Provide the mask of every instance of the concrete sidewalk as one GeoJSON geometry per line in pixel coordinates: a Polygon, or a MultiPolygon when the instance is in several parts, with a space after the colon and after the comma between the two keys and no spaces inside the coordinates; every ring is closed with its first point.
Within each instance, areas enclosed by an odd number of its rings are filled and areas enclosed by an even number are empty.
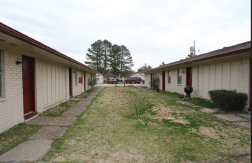
{"type": "Polygon", "coordinates": [[[52,144],[54,140],[58,139],[63,136],[66,131],[67,130],[69,125],[73,125],[77,119],[79,115],[83,114],[82,113],[98,94],[102,91],[103,87],[99,87],[96,91],[92,92],[91,97],[89,95],[89,98],[85,99],[80,99],[80,102],[72,107],[68,110],[60,117],[48,117],[44,116],[40,117],[37,117],[26,123],[28,124],[41,125],[45,126],[39,130],[28,138],[28,140],[20,144],[16,147],[0,156],[0,162],[5,161],[3,162],[8,162],[12,161],[17,162],[31,161],[35,161],[39,159],[50,149],[52,144]]]}

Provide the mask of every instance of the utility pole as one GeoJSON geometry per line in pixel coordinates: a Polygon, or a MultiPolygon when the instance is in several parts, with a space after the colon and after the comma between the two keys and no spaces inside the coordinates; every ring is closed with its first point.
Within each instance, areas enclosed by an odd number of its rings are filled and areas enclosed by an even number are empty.
{"type": "Polygon", "coordinates": [[[195,44],[195,40],[193,41],[194,45],[194,56],[196,56],[196,51],[195,44]]]}

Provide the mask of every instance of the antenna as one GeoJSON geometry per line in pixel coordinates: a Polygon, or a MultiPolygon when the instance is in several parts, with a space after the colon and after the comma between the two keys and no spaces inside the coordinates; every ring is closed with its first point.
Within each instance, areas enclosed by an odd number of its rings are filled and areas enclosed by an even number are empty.
{"type": "MultiPolygon", "coordinates": [[[[196,56],[196,51],[195,42],[196,44],[195,40],[191,42],[194,43],[194,46],[191,46],[189,52],[190,50],[190,54],[187,56],[190,58],[196,56]]],[[[200,52],[200,50],[197,51],[200,52]]]]}

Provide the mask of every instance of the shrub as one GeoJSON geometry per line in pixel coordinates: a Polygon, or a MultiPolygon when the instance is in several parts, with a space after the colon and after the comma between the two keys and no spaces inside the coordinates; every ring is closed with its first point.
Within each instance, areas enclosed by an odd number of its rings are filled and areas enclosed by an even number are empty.
{"type": "Polygon", "coordinates": [[[88,84],[91,88],[92,90],[93,88],[97,83],[96,80],[96,78],[93,78],[91,75],[91,78],[88,79],[88,84]]]}
{"type": "Polygon", "coordinates": [[[153,89],[159,89],[160,81],[158,74],[155,73],[152,78],[152,85],[153,89]]]}
{"type": "Polygon", "coordinates": [[[246,104],[248,99],[248,95],[244,93],[237,93],[236,90],[211,90],[208,92],[210,96],[213,103],[220,107],[220,108],[228,110],[243,110],[246,104]]]}

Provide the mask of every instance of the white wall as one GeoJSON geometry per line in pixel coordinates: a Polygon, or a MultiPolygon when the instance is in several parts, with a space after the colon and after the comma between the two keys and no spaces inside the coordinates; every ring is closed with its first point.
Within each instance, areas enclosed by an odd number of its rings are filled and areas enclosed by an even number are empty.
{"type": "Polygon", "coordinates": [[[79,83],[79,78],[82,77],[82,81],[84,79],[84,75],[82,75],[80,74],[84,72],[80,70],[73,69],[72,74],[73,72],[72,77],[72,81],[73,85],[72,83],[73,89],[72,88],[73,92],[73,96],[76,96],[84,92],[84,81],[83,83],[79,83]],[[76,72],[77,76],[77,85],[75,82],[75,75],[74,71],[76,72]]]}
{"type": "Polygon", "coordinates": [[[97,84],[105,83],[104,82],[104,76],[101,74],[96,74],[96,76],[99,76],[99,81],[98,79],[97,84]]]}
{"type": "Polygon", "coordinates": [[[69,79],[67,68],[66,66],[56,64],[52,62],[45,62],[37,60],[38,63],[41,63],[36,65],[37,69],[38,69],[42,64],[43,66],[42,72],[38,71],[36,76],[41,76],[42,73],[43,83],[43,100],[44,98],[43,105],[43,109],[38,109],[38,112],[42,112],[47,109],[52,107],[61,102],[69,99],[69,95],[67,94],[69,87],[67,84],[67,80],[69,79]]]}
{"type": "Polygon", "coordinates": [[[22,55],[14,53],[9,51],[4,50],[2,51],[4,64],[3,65],[3,72],[4,86],[3,84],[4,90],[4,96],[0,98],[0,133],[1,133],[6,130],[19,123],[25,122],[24,121],[23,99],[23,95],[22,74],[22,64],[16,65],[16,61],[20,60],[22,59],[22,55]]]}
{"type": "Polygon", "coordinates": [[[197,71],[195,69],[198,69],[198,73],[197,78],[193,77],[193,80],[199,79],[198,80],[197,87],[196,86],[193,81],[193,86],[197,88],[197,96],[200,97],[209,99],[208,91],[210,90],[223,89],[232,90],[236,90],[239,92],[243,92],[248,94],[249,88],[249,62],[248,58],[243,60],[233,61],[215,64],[214,64],[195,67],[194,68],[193,74],[197,71]]]}
{"type": "Polygon", "coordinates": [[[145,87],[151,88],[150,87],[151,75],[150,73],[146,73],[145,76],[145,87]]]}
{"type": "MultiPolygon", "coordinates": [[[[181,94],[185,94],[184,89],[184,88],[186,85],[186,73],[182,73],[182,84],[178,84],[178,69],[172,69],[170,70],[171,74],[171,83],[168,83],[168,71],[165,71],[165,90],[168,91],[173,92],[177,92],[181,94]]],[[[184,68],[183,67],[182,72],[186,72],[186,69],[184,68]]],[[[161,75],[161,79],[162,81],[162,77],[161,75]]],[[[161,87],[162,89],[162,84],[161,87]]]]}

